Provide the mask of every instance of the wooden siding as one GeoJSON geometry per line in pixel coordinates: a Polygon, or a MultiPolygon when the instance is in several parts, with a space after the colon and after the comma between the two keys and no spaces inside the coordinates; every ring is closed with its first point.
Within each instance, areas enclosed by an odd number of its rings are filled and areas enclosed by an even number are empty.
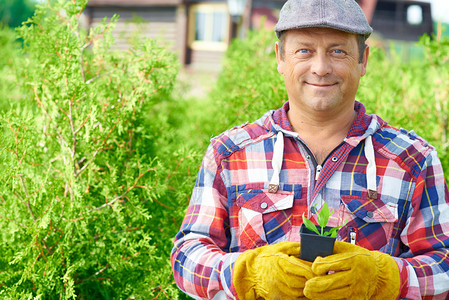
{"type": "Polygon", "coordinates": [[[215,72],[220,70],[222,65],[222,60],[225,52],[217,51],[210,51],[194,50],[196,51],[189,50],[191,51],[189,56],[190,60],[188,66],[189,68],[194,70],[211,71],[215,72]]]}
{"type": "Polygon", "coordinates": [[[116,43],[116,48],[125,49],[129,47],[128,41],[133,32],[140,30],[142,37],[157,39],[179,54],[177,42],[178,35],[177,12],[177,7],[111,7],[91,7],[89,13],[91,26],[95,26],[102,21],[104,17],[110,18],[115,14],[119,15],[120,17],[114,31],[114,35],[116,43]],[[136,18],[142,21],[138,24],[132,21],[136,18]]]}

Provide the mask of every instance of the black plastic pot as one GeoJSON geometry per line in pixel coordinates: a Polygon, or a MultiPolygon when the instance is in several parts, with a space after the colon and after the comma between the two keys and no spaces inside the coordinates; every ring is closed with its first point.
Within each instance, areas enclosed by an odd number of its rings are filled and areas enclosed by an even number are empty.
{"type": "MultiPolygon", "coordinates": [[[[334,244],[336,239],[335,237],[317,235],[316,233],[306,228],[304,224],[302,224],[300,229],[301,243],[300,255],[300,259],[308,261],[313,262],[317,256],[325,257],[333,253],[334,244]]],[[[325,227],[325,231],[329,231],[332,227],[325,227]]],[[[318,231],[321,231],[321,227],[317,225],[318,231]]]]}

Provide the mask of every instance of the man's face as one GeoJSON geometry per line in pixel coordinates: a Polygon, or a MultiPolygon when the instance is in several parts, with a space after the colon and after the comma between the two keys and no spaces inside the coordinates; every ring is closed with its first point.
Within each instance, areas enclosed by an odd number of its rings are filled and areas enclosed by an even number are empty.
{"type": "Polygon", "coordinates": [[[284,52],[282,57],[277,43],[276,52],[279,73],[283,74],[291,108],[300,109],[305,113],[337,113],[345,109],[352,109],[360,79],[366,72],[366,67],[369,49],[365,49],[362,63],[359,63],[359,51],[356,35],[328,28],[306,28],[304,29],[289,30],[284,33],[284,52]]]}

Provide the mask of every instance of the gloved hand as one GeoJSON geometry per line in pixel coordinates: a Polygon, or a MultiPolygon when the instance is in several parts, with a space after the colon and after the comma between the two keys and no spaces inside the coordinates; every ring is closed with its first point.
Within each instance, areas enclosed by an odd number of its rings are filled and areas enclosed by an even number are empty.
{"type": "Polygon", "coordinates": [[[389,255],[376,251],[370,251],[364,248],[344,242],[336,241],[334,248],[334,254],[323,258],[319,257],[312,263],[312,270],[316,276],[307,282],[304,291],[307,298],[312,299],[380,299],[385,300],[392,299],[396,299],[399,294],[400,286],[400,280],[399,269],[394,259],[389,255]],[[329,275],[328,271],[333,271],[329,275]]]}
{"type": "Polygon", "coordinates": [[[313,277],[311,269],[311,263],[299,259],[300,249],[300,243],[292,242],[281,242],[280,244],[268,245],[245,251],[239,256],[234,265],[233,278],[234,287],[240,300],[271,299],[287,300],[292,299],[306,299],[303,293],[303,289],[307,280],[313,277]]]}

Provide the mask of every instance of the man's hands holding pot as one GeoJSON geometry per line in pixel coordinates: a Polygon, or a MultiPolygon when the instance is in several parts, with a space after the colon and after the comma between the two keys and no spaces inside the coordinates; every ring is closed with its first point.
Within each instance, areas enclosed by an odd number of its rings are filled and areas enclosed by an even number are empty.
{"type": "Polygon", "coordinates": [[[278,244],[265,246],[244,252],[237,260],[234,266],[234,272],[233,283],[240,300],[247,299],[340,299],[396,299],[399,293],[400,285],[399,270],[395,261],[391,256],[377,251],[370,251],[361,247],[344,242],[336,241],[333,254],[326,257],[319,257],[312,263],[298,259],[300,250],[300,243],[284,242],[278,244]]]}

